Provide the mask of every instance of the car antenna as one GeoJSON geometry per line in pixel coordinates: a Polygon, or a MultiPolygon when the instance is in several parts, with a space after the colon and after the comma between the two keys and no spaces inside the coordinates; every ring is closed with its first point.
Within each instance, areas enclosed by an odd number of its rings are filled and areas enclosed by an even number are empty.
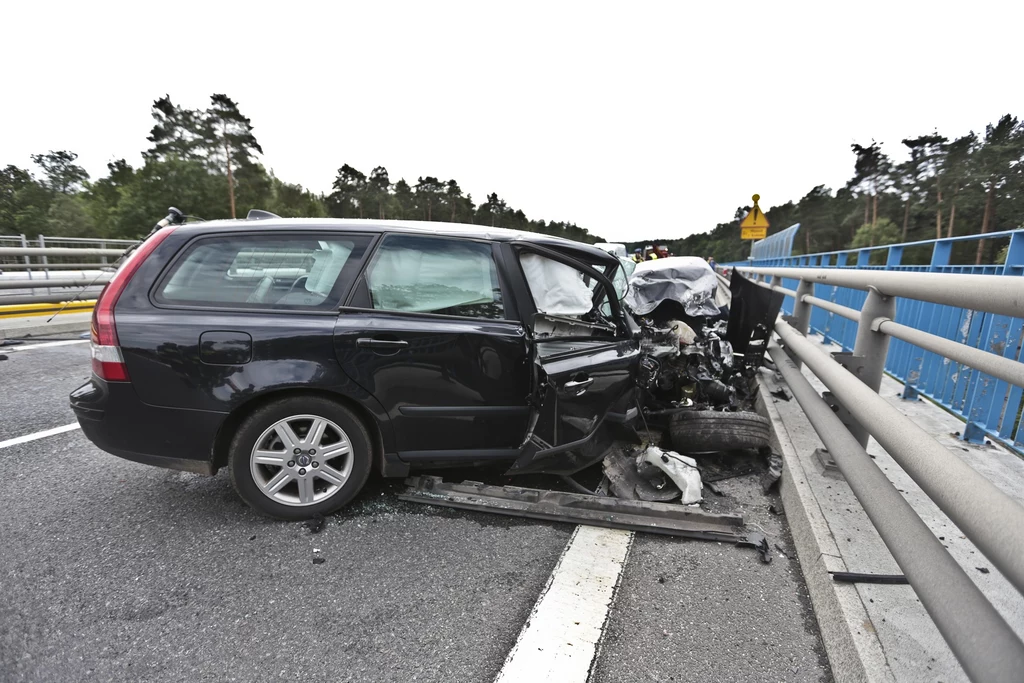
{"type": "MultiPolygon", "coordinates": [[[[121,262],[157,231],[169,225],[179,225],[185,222],[186,215],[178,209],[174,207],[169,207],[167,216],[156,224],[154,227],[143,239],[127,248],[112,266],[115,271],[121,262]]],[[[93,280],[81,288],[72,299],[64,303],[62,307],[47,319],[46,324],[50,323],[56,316],[60,314],[70,305],[77,302],[86,290],[94,286],[98,280],[105,272],[101,269],[93,280]]]]}

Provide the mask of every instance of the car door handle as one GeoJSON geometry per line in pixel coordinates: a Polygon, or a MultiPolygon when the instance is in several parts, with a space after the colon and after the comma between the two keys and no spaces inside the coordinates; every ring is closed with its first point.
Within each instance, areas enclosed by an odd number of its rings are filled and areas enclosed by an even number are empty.
{"type": "Polygon", "coordinates": [[[564,384],[563,387],[566,391],[576,395],[580,395],[585,392],[588,387],[594,382],[594,378],[586,378],[584,379],[572,380],[564,384]]]}
{"type": "Polygon", "coordinates": [[[403,340],[394,340],[370,338],[358,338],[356,342],[358,347],[396,350],[408,346],[410,342],[403,340]]]}

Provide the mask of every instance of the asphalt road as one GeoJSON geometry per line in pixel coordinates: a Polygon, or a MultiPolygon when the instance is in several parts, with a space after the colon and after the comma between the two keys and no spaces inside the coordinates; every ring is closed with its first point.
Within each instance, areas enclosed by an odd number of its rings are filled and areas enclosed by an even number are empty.
{"type": "MultiPolygon", "coordinates": [[[[357,501],[314,534],[306,525],[268,520],[251,511],[235,496],[226,472],[211,478],[130,463],[99,451],[76,430],[0,450],[0,681],[271,681],[491,681],[499,671],[573,530],[569,525],[538,523],[399,502],[400,483],[373,479],[357,501]]],[[[752,550],[712,543],[638,535],[630,552],[591,681],[750,680],[831,681],[797,562],[777,553],[772,565],[761,564],[752,550]]],[[[8,353],[0,365],[0,441],[74,422],[65,397],[88,373],[88,344],[8,353]]],[[[769,504],[782,508],[776,496],[764,497],[752,476],[719,483],[725,497],[708,496],[712,510],[741,510],[792,556],[784,516],[769,513],[769,504]]]]}

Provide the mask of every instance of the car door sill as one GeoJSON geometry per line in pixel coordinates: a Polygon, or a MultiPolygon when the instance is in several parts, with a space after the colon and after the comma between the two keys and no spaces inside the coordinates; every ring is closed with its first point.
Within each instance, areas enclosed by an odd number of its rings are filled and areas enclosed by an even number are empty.
{"type": "Polygon", "coordinates": [[[474,417],[478,416],[487,417],[522,415],[529,415],[529,406],[521,406],[399,406],[399,411],[403,416],[412,417],[426,417],[430,418],[443,417],[474,417]]]}
{"type": "Polygon", "coordinates": [[[516,459],[520,453],[519,448],[509,448],[505,449],[469,449],[447,450],[403,451],[397,452],[400,459],[411,464],[419,464],[427,462],[462,462],[491,460],[496,461],[506,461],[516,459]]]}

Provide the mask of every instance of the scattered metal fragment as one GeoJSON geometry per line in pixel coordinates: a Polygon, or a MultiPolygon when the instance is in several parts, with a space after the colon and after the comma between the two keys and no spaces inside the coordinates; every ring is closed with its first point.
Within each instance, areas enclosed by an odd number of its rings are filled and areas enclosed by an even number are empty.
{"type": "Polygon", "coordinates": [[[650,446],[640,455],[642,462],[648,463],[660,469],[678,488],[681,493],[680,504],[691,504],[699,502],[703,499],[701,488],[701,475],[693,458],[683,456],[673,451],[665,451],[655,446],[650,446]]]}
{"type": "Polygon", "coordinates": [[[312,558],[312,563],[316,565],[325,563],[325,558],[324,558],[320,556],[316,556],[312,558]]]}
{"type": "Polygon", "coordinates": [[[786,401],[790,400],[789,394],[781,387],[776,390],[770,391],[770,395],[775,398],[786,401]]]}
{"type": "Polygon", "coordinates": [[[737,545],[753,547],[759,552],[763,563],[770,564],[772,560],[771,548],[766,537],[762,534],[758,532],[752,532],[747,538],[742,541],[738,541],[737,545]]]}
{"type": "Polygon", "coordinates": [[[782,456],[773,452],[767,454],[768,468],[761,477],[760,482],[763,491],[767,494],[780,479],[782,475],[783,463],[782,456]]]}
{"type": "Polygon", "coordinates": [[[848,572],[830,572],[833,580],[838,582],[853,583],[897,584],[909,584],[905,575],[894,575],[848,572]]]}
{"type": "Polygon", "coordinates": [[[542,520],[583,524],[730,543],[757,549],[766,563],[771,561],[770,547],[763,533],[745,530],[742,515],[714,514],[683,505],[604,497],[510,486],[491,486],[479,482],[447,483],[437,476],[416,476],[405,480],[409,488],[398,496],[400,500],[542,520]]]}
{"type": "Polygon", "coordinates": [[[615,497],[627,500],[635,500],[665,502],[672,500],[679,496],[679,491],[668,482],[660,470],[654,469],[660,481],[660,486],[653,483],[638,471],[635,458],[618,449],[613,449],[605,458],[602,463],[603,472],[610,482],[610,488],[615,497]]]}
{"type": "Polygon", "coordinates": [[[991,571],[987,568],[983,567],[976,567],[976,569],[980,572],[984,574],[989,574],[990,572],[991,571]]]}

